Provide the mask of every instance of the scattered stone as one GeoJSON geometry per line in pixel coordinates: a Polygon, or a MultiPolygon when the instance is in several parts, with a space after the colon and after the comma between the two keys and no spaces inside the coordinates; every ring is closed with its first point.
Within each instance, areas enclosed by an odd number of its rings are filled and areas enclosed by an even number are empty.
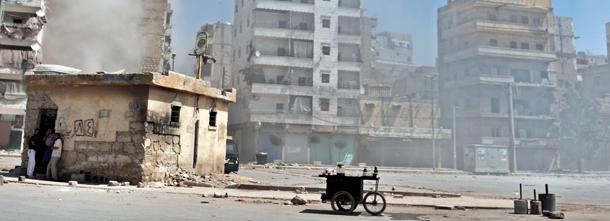
{"type": "Polygon", "coordinates": [[[135,192],[135,190],[129,190],[129,193],[135,192]]]}
{"type": "Polygon", "coordinates": [[[71,186],[75,187],[79,184],[78,183],[77,181],[70,181],[68,182],[69,186],[71,186]]]}
{"type": "Polygon", "coordinates": [[[146,185],[144,183],[140,182],[139,182],[137,186],[137,188],[146,188],[146,185]]]}
{"type": "Polygon", "coordinates": [[[207,201],[201,201],[201,203],[210,203],[207,201]]]}
{"type": "Polygon", "coordinates": [[[109,181],[108,184],[108,186],[120,186],[120,185],[118,181],[109,181]]]}
{"type": "Polygon", "coordinates": [[[287,206],[294,204],[291,202],[284,202],[283,205],[289,205],[287,206]]]}
{"type": "Polygon", "coordinates": [[[209,195],[205,193],[201,196],[204,197],[209,197],[209,195]]]}
{"type": "Polygon", "coordinates": [[[18,181],[25,181],[26,179],[26,177],[24,176],[19,176],[18,181]]]}
{"type": "Polygon", "coordinates": [[[307,193],[306,188],[302,186],[301,187],[297,187],[295,191],[298,195],[299,194],[307,193]]]}
{"type": "Polygon", "coordinates": [[[441,198],[441,196],[439,195],[434,195],[433,198],[441,198]]]}
{"type": "Polygon", "coordinates": [[[564,213],[562,213],[558,211],[554,211],[549,213],[549,218],[554,219],[564,219],[564,213]]]}
{"type": "Polygon", "coordinates": [[[291,201],[292,204],[299,205],[303,205],[307,204],[307,201],[300,196],[298,195],[296,195],[291,201]]]}
{"type": "Polygon", "coordinates": [[[130,184],[130,182],[124,181],[126,182],[121,182],[121,186],[129,186],[130,184]]]}
{"type": "Polygon", "coordinates": [[[119,190],[117,190],[116,193],[119,194],[122,192],[119,190]]]}

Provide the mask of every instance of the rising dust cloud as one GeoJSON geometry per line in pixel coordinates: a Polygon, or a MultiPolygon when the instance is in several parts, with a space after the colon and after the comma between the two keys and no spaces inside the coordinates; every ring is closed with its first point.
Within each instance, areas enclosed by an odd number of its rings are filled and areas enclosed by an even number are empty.
{"type": "Polygon", "coordinates": [[[49,0],[46,2],[48,22],[45,27],[44,36],[46,40],[43,44],[44,53],[51,56],[44,56],[43,63],[48,64],[58,64],[80,69],[85,73],[92,73],[98,71],[114,71],[125,69],[129,72],[140,72],[139,63],[144,50],[144,33],[138,28],[138,24],[144,15],[140,0],[49,0]]]}

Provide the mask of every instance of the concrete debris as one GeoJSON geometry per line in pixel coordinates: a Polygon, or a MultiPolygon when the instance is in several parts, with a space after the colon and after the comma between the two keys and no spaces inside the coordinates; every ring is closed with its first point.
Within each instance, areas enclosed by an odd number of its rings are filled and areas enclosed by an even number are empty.
{"type": "Polygon", "coordinates": [[[209,195],[205,193],[201,196],[204,197],[209,197],[209,195]]]}
{"type": "Polygon", "coordinates": [[[214,193],[214,198],[220,198],[221,196],[221,194],[217,192],[214,193]]]}
{"type": "Polygon", "coordinates": [[[26,179],[26,177],[24,176],[19,176],[18,181],[25,181],[26,179]]]}
{"type": "Polygon", "coordinates": [[[301,187],[297,187],[295,191],[298,195],[299,194],[307,193],[306,188],[302,186],[301,187]]]}
{"type": "Polygon", "coordinates": [[[78,184],[78,182],[76,181],[70,181],[68,182],[69,186],[76,187],[78,184]]]}
{"type": "Polygon", "coordinates": [[[108,184],[108,186],[120,186],[120,183],[117,181],[109,181],[108,184]]]}
{"type": "Polygon", "coordinates": [[[564,213],[559,212],[557,211],[553,211],[555,212],[550,212],[549,214],[549,218],[554,219],[564,219],[564,213]]]}
{"type": "Polygon", "coordinates": [[[139,182],[137,186],[137,188],[147,188],[148,186],[141,182],[139,182]]]}
{"type": "Polygon", "coordinates": [[[300,196],[298,195],[296,195],[291,201],[292,204],[299,205],[303,205],[307,204],[307,201],[300,196]]]}
{"type": "Polygon", "coordinates": [[[130,182],[124,181],[126,182],[121,182],[121,186],[129,186],[130,184],[130,182]]]}

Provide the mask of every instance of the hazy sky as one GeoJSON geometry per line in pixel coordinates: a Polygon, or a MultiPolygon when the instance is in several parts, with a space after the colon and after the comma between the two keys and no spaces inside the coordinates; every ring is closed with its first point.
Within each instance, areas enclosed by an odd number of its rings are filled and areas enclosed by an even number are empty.
{"type": "MultiPolygon", "coordinates": [[[[376,17],[379,25],[373,30],[374,33],[386,31],[392,31],[405,33],[413,35],[414,55],[414,61],[416,65],[434,65],[437,54],[437,36],[436,31],[437,9],[446,4],[447,0],[362,0],[362,7],[367,9],[365,16],[376,17]]],[[[233,22],[234,0],[170,0],[174,11],[173,22],[174,26],[172,34],[173,38],[172,45],[173,51],[177,54],[176,61],[176,71],[185,74],[193,74],[195,58],[187,55],[194,47],[195,36],[200,27],[209,22],[233,22]]],[[[576,41],[577,51],[589,51],[595,54],[606,54],[605,23],[610,22],[608,11],[610,4],[610,0],[553,0],[554,14],[558,16],[566,16],[574,18],[576,36],[581,37],[576,41]]]]}

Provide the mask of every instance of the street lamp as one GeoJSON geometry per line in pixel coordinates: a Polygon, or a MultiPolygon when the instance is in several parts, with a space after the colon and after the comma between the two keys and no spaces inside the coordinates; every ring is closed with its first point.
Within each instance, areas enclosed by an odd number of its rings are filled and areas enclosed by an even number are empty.
{"type": "Polygon", "coordinates": [[[435,75],[429,76],[431,75],[426,75],[426,78],[430,79],[431,87],[431,112],[432,132],[432,146],[433,158],[433,162],[432,169],[435,170],[436,168],[436,154],[435,141],[435,137],[434,112],[434,78],[438,77],[439,75],[437,72],[435,75]]]}
{"type": "Polygon", "coordinates": [[[171,57],[172,55],[172,73],[174,71],[175,61],[176,54],[174,53],[172,53],[171,57]]]}

